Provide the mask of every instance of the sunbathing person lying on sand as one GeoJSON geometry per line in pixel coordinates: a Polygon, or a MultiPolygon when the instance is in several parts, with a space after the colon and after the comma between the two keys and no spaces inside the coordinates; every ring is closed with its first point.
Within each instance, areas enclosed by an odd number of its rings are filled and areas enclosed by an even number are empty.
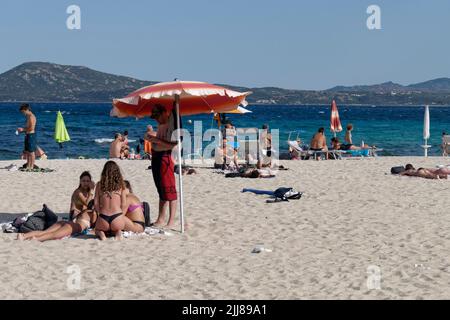
{"type": "Polygon", "coordinates": [[[101,175],[101,179],[96,186],[94,202],[95,210],[100,214],[95,226],[95,234],[102,240],[106,239],[106,233],[110,232],[114,234],[116,240],[122,240],[122,230],[124,230],[125,224],[125,216],[128,210],[127,203],[127,194],[125,187],[124,180],[119,167],[116,162],[110,160],[105,164],[101,175]]]}
{"type": "Polygon", "coordinates": [[[144,232],[145,228],[145,219],[143,205],[139,198],[134,194],[131,185],[129,181],[125,180],[125,185],[127,208],[128,208],[125,217],[125,225],[124,230],[133,232],[140,233],[144,232]]]}
{"type": "Polygon", "coordinates": [[[97,220],[97,215],[95,211],[91,210],[85,210],[76,217],[74,221],[60,221],[54,224],[46,230],[42,231],[34,231],[27,233],[19,233],[16,240],[36,240],[41,242],[51,240],[57,240],[80,233],[89,228],[94,227],[97,220]]]}
{"type": "Polygon", "coordinates": [[[70,216],[69,220],[72,220],[82,212],[88,209],[93,209],[93,191],[95,188],[95,184],[92,180],[92,178],[89,172],[85,170],[80,176],[80,180],[78,188],[73,192],[71,199],[70,210],[69,209],[70,216]]]}
{"type": "Polygon", "coordinates": [[[434,169],[420,168],[416,170],[412,164],[407,164],[405,167],[405,171],[400,173],[400,175],[419,177],[429,179],[446,179],[448,178],[448,174],[450,174],[450,170],[446,168],[434,169]]]}
{"type": "Polygon", "coordinates": [[[342,151],[351,150],[359,150],[370,149],[377,148],[374,146],[370,146],[366,144],[365,143],[362,147],[356,146],[352,144],[342,144],[337,137],[335,137],[331,139],[331,145],[333,150],[344,150],[342,151]]]}
{"type": "Polygon", "coordinates": [[[228,178],[240,177],[247,178],[272,178],[276,176],[276,175],[275,171],[268,169],[257,169],[250,168],[246,169],[239,170],[241,171],[239,172],[234,172],[225,174],[225,177],[228,178]]]}

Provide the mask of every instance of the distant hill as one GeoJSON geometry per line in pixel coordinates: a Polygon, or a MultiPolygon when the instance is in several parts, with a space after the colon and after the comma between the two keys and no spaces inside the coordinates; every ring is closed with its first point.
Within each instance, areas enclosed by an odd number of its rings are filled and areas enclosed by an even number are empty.
{"type": "Polygon", "coordinates": [[[330,89],[327,91],[340,92],[376,92],[380,93],[403,92],[417,91],[430,92],[450,92],[450,78],[441,78],[406,86],[392,82],[388,82],[380,84],[372,85],[342,86],[337,86],[330,89]]]}
{"type": "Polygon", "coordinates": [[[439,78],[437,79],[436,79],[420,83],[409,85],[408,88],[417,90],[433,92],[450,92],[450,78],[439,78]]]}
{"type": "Polygon", "coordinates": [[[402,91],[405,87],[399,84],[391,82],[385,82],[385,83],[373,85],[369,85],[347,86],[349,87],[343,86],[337,86],[330,89],[327,91],[338,92],[373,92],[386,93],[394,91],[402,91]]]}
{"type": "Polygon", "coordinates": [[[121,97],[138,88],[155,83],[151,81],[142,81],[127,77],[104,73],[80,66],[70,66],[39,62],[29,62],[18,66],[0,75],[0,101],[65,101],[69,102],[78,101],[110,101],[116,97],[121,97]]]}
{"type": "MultiPolygon", "coordinates": [[[[0,75],[0,101],[69,102],[110,102],[114,98],[120,98],[137,89],[158,82],[138,80],[133,78],[105,73],[80,66],[61,65],[42,62],[29,62],[20,65],[0,75]]],[[[441,78],[406,86],[391,82],[374,85],[337,86],[327,90],[293,90],[274,87],[254,88],[241,87],[229,85],[221,85],[238,91],[250,91],[254,93],[247,98],[250,104],[329,104],[333,98],[340,104],[393,105],[450,105],[450,78],[441,78]]]]}

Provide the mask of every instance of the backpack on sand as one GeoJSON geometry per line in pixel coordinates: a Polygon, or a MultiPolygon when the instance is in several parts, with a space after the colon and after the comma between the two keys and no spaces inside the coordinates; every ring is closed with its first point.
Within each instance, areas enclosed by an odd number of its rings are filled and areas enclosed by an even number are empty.
{"type": "Polygon", "coordinates": [[[279,188],[274,191],[274,195],[275,199],[267,200],[267,202],[276,202],[293,200],[297,200],[301,198],[302,194],[301,192],[296,191],[292,188],[288,188],[282,187],[284,188],[279,188]]]}
{"type": "Polygon", "coordinates": [[[55,213],[51,210],[44,204],[42,210],[36,212],[27,219],[24,223],[20,225],[19,232],[22,233],[27,233],[33,231],[41,231],[45,230],[57,222],[58,218],[55,213]]]}

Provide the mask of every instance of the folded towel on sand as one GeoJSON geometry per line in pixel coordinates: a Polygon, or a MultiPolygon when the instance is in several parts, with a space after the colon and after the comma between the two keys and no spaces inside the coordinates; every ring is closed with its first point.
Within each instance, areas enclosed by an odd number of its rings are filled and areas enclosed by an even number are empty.
{"type": "Polygon", "coordinates": [[[159,235],[163,235],[170,236],[173,234],[172,233],[165,231],[161,229],[150,227],[146,227],[144,232],[142,233],[136,233],[128,231],[123,232],[124,239],[125,238],[129,238],[143,236],[159,235]]]}

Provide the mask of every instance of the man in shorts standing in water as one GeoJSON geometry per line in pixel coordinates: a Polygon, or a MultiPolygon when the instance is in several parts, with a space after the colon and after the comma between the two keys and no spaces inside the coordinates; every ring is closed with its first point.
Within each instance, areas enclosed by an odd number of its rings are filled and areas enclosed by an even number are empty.
{"type": "Polygon", "coordinates": [[[36,116],[32,113],[31,108],[28,104],[22,104],[19,109],[22,114],[26,117],[26,128],[19,128],[16,130],[20,133],[25,132],[24,149],[25,155],[27,163],[26,164],[26,170],[33,170],[35,165],[35,157],[36,159],[35,153],[37,149],[37,144],[35,128],[36,128],[36,116]]]}

